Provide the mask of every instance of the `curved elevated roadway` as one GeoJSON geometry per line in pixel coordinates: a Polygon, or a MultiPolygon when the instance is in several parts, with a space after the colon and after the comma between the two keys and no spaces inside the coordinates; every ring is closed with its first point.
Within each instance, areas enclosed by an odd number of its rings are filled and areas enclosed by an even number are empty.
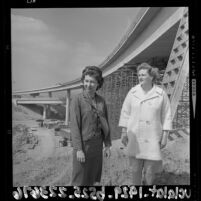
{"type": "MultiPolygon", "coordinates": [[[[151,7],[147,8],[142,8],[139,12],[135,20],[122,39],[115,49],[113,51],[99,66],[103,71],[103,75],[104,77],[112,73],[122,66],[126,65],[130,65],[144,61],[151,57],[168,55],[170,53],[174,40],[175,35],[178,27],[178,23],[182,16],[184,8],[182,7],[151,7]]],[[[40,93],[53,92],[66,90],[80,88],[82,84],[80,78],[79,78],[61,85],[23,91],[17,91],[13,92],[13,95],[20,95],[40,93]]]]}

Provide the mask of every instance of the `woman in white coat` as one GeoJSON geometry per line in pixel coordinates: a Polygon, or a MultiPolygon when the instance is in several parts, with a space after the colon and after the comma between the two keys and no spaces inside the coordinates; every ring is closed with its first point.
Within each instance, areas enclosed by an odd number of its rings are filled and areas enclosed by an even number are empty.
{"type": "Polygon", "coordinates": [[[137,69],[139,84],[134,87],[130,89],[124,101],[122,108],[119,122],[119,126],[122,127],[122,133],[121,137],[122,143],[126,146],[125,151],[129,158],[129,163],[132,170],[133,181],[133,185],[142,185],[143,180],[145,185],[152,185],[154,179],[155,173],[161,169],[162,161],[161,149],[165,147],[167,143],[167,139],[169,132],[172,128],[172,124],[171,111],[169,99],[167,95],[163,89],[159,87],[154,84],[158,76],[158,69],[152,67],[146,63],[142,63],[137,69]]]}

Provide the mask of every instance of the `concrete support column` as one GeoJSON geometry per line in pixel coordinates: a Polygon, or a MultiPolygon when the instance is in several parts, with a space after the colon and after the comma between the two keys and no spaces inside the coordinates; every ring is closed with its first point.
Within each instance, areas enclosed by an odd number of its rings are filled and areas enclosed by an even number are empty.
{"type": "Polygon", "coordinates": [[[45,120],[47,116],[46,117],[47,111],[48,106],[47,108],[48,105],[43,105],[43,120],[45,120]]]}
{"type": "Polygon", "coordinates": [[[52,105],[48,104],[47,107],[46,114],[46,118],[49,118],[50,116],[50,111],[51,113],[50,106],[52,105]]]}
{"type": "Polygon", "coordinates": [[[49,97],[51,98],[52,96],[52,92],[48,92],[49,97]]]}
{"type": "Polygon", "coordinates": [[[68,88],[66,96],[66,112],[65,121],[65,125],[69,125],[69,121],[70,107],[70,91],[68,88]]]}

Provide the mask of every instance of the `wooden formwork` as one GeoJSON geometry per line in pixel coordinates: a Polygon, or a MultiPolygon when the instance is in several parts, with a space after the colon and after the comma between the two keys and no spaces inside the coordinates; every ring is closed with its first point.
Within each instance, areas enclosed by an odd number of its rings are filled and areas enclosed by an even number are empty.
{"type": "Polygon", "coordinates": [[[103,96],[105,98],[108,108],[109,118],[110,128],[111,126],[112,139],[116,139],[120,137],[120,129],[118,126],[121,108],[124,100],[128,92],[131,88],[137,84],[136,69],[132,69],[124,67],[122,67],[113,73],[105,77],[103,87],[99,90],[99,94],[103,96]]]}
{"type": "Polygon", "coordinates": [[[182,93],[179,103],[177,107],[177,110],[173,120],[173,127],[174,129],[187,128],[190,126],[190,113],[189,96],[189,77],[187,77],[182,93]]]}

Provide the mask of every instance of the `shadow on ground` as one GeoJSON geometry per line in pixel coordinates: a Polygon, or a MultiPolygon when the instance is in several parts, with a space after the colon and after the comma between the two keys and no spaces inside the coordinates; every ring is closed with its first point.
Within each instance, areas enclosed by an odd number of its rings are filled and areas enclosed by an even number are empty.
{"type": "Polygon", "coordinates": [[[163,172],[161,173],[156,175],[156,177],[154,181],[154,184],[159,185],[190,185],[190,175],[187,173],[176,174],[171,172],[163,172]]]}

